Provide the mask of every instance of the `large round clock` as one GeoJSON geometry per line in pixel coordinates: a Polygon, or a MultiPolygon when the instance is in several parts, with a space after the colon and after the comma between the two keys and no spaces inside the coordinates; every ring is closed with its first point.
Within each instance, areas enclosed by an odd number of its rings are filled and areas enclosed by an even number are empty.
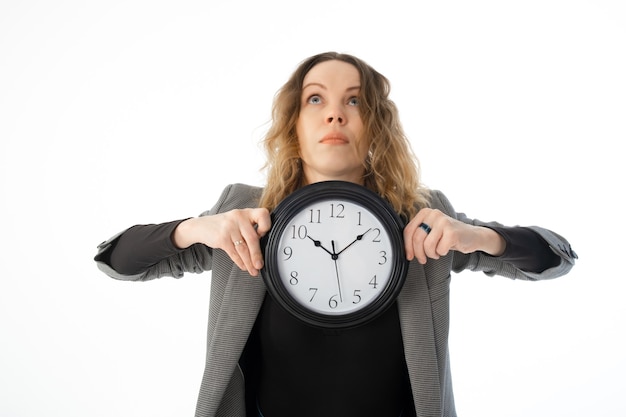
{"type": "Polygon", "coordinates": [[[403,222],[390,205],[376,194],[363,186],[343,181],[325,181],[306,186],[291,194],[281,202],[272,213],[272,226],[269,233],[261,240],[266,264],[261,272],[269,293],[288,312],[307,323],[327,328],[344,328],[358,326],[376,317],[392,305],[403,285],[408,267],[403,244],[403,222]]]}

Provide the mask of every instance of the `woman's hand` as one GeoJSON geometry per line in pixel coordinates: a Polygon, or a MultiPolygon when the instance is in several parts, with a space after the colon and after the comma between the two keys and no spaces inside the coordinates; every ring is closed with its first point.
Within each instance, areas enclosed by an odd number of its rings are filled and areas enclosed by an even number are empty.
{"type": "Polygon", "coordinates": [[[174,245],[182,249],[197,243],[202,243],[211,248],[224,250],[241,270],[247,270],[252,276],[257,276],[259,271],[263,266],[263,257],[260,246],[260,239],[269,231],[271,224],[270,215],[267,209],[261,208],[249,209],[238,209],[214,215],[191,218],[182,222],[175,230],[173,236],[174,245]]]}
{"type": "Polygon", "coordinates": [[[481,251],[497,256],[503,253],[506,245],[504,239],[496,232],[488,228],[467,224],[450,217],[436,209],[424,208],[413,218],[405,228],[404,233],[405,248],[407,259],[411,260],[417,257],[418,263],[425,264],[428,258],[437,259],[448,254],[450,250],[466,253],[481,251]]]}

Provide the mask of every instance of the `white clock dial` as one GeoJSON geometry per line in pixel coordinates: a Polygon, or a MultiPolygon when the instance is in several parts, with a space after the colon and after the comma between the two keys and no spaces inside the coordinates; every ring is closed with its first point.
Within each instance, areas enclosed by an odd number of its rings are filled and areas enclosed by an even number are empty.
{"type": "Polygon", "coordinates": [[[297,214],[290,219],[279,238],[278,252],[275,256],[279,275],[284,287],[297,302],[314,312],[330,315],[342,315],[363,309],[377,299],[385,289],[392,274],[394,263],[394,248],[389,233],[381,221],[363,206],[350,201],[339,199],[329,199],[310,204],[299,210],[297,214]]]}

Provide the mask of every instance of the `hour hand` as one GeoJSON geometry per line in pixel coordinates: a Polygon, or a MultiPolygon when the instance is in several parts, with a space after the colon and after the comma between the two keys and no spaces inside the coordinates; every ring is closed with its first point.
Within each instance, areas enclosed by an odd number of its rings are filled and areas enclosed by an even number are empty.
{"type": "Polygon", "coordinates": [[[320,247],[321,248],[328,253],[331,257],[336,255],[334,253],[330,251],[322,245],[320,241],[314,239],[308,235],[307,234],[307,238],[309,238],[313,242],[316,247],[320,247]]]}

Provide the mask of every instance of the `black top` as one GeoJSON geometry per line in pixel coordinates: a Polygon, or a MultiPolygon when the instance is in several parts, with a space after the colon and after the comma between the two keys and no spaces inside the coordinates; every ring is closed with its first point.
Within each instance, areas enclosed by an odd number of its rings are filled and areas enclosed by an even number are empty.
{"type": "Polygon", "coordinates": [[[393,305],[380,316],[367,324],[355,328],[339,330],[312,327],[291,316],[267,295],[255,327],[260,343],[260,382],[258,386],[258,401],[265,416],[359,416],[398,417],[403,410],[412,411],[412,398],[405,360],[397,306],[393,305]]]}
{"type": "MultiPolygon", "coordinates": [[[[309,326],[292,317],[267,295],[240,363],[246,376],[248,415],[256,415],[258,403],[265,417],[300,416],[321,416],[375,415],[381,417],[414,416],[412,396],[404,355],[398,312],[395,304],[377,319],[357,328],[340,330],[321,329],[309,326]]],[[[96,260],[107,262],[117,272],[130,275],[140,273],[161,260],[179,252],[171,238],[173,232],[182,220],[167,223],[133,226],[121,235],[112,249],[96,260]]],[[[528,272],[540,272],[558,264],[560,259],[540,236],[530,229],[521,227],[491,227],[506,240],[506,251],[498,258],[512,263],[519,268],[528,272]]]]}

